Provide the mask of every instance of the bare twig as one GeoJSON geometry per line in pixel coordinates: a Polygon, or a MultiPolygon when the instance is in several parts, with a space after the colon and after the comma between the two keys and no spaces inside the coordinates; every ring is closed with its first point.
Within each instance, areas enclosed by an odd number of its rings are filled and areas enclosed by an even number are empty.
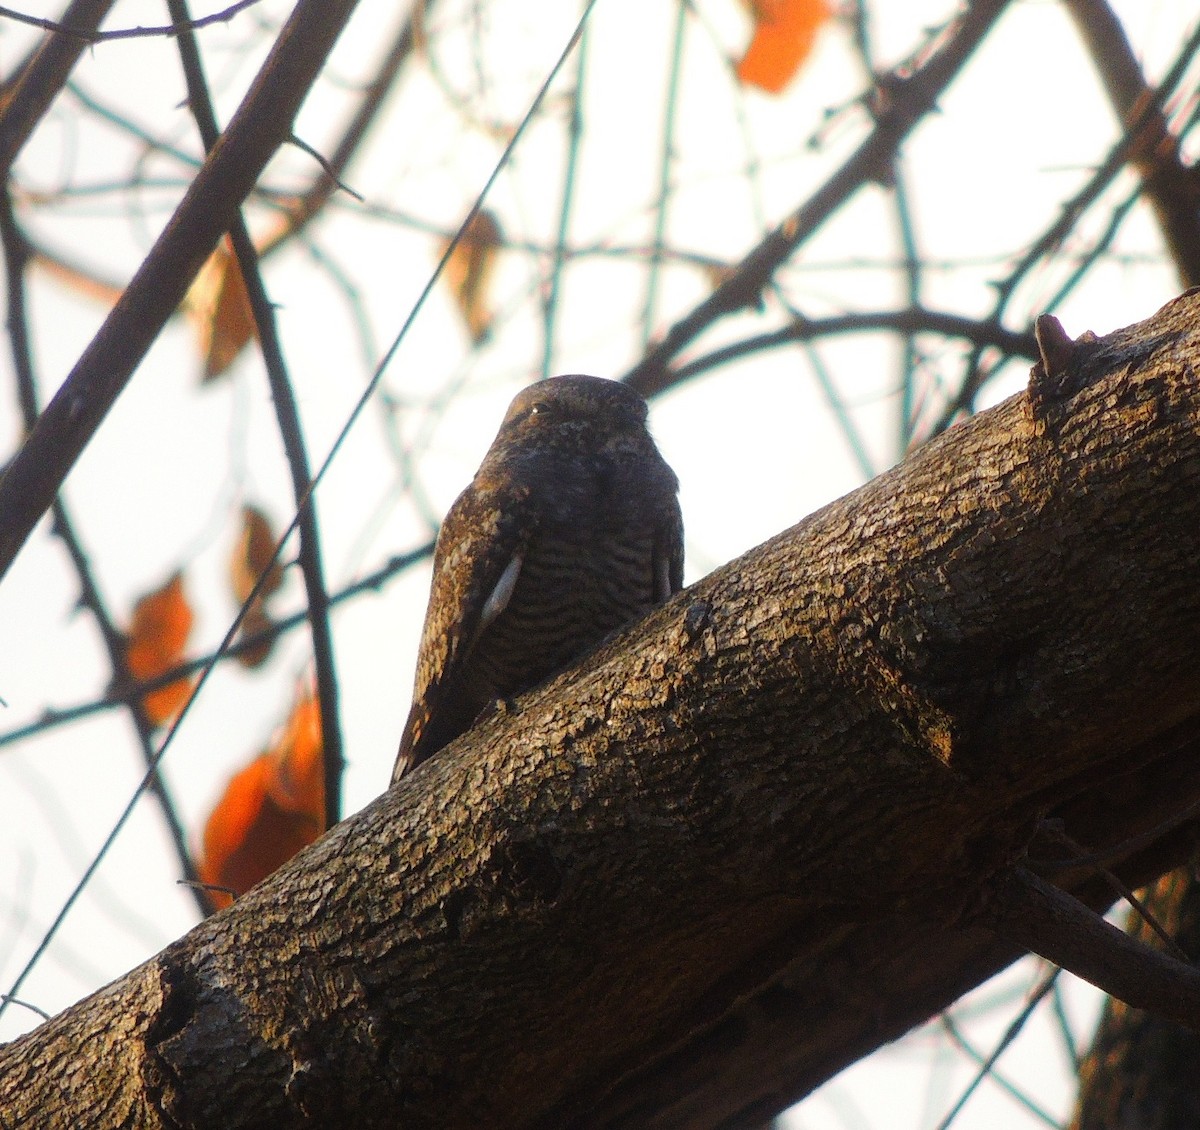
{"type": "MultiPolygon", "coordinates": [[[[25,272],[29,259],[29,250],[15,222],[7,192],[0,195],[0,238],[3,244],[7,290],[7,328],[23,419],[26,429],[32,428],[38,413],[37,398],[25,299],[25,272]]],[[[113,686],[124,686],[131,681],[125,656],[125,643],[112,618],[92,574],[91,567],[62,498],[56,496],[52,508],[54,532],[67,549],[78,580],[80,604],[92,613],[107,651],[113,686]]],[[[199,877],[188,846],[186,833],[164,781],[156,771],[150,776],[148,787],[159,806],[184,876],[191,881],[199,877]]],[[[138,696],[129,696],[124,703],[133,721],[145,767],[151,769],[154,763],[153,728],[138,696]]],[[[211,913],[213,906],[206,892],[194,885],[191,889],[201,915],[211,913]]]]}
{"type": "Polygon", "coordinates": [[[1171,132],[1165,112],[1146,78],[1121,24],[1107,0],[1066,0],[1065,6],[1074,21],[1101,78],[1118,119],[1136,135],[1131,160],[1143,178],[1146,199],[1151,204],[1183,286],[1200,284],[1200,185],[1195,168],[1183,164],[1178,138],[1171,132]]]}
{"type": "Polygon", "coordinates": [[[936,52],[908,78],[891,78],[874,130],[849,159],[812,196],[760,242],[713,294],[673,326],[661,343],[649,351],[624,379],[644,395],[675,383],[669,363],[704,330],[723,317],[755,304],[777,268],[865,184],[886,179],[902,142],[931,109],[1003,11],[1009,0],[978,0],[970,6],[936,52]]]}
{"type": "Polygon", "coordinates": [[[990,1079],[1036,1118],[1051,1127],[1059,1127],[1059,1122],[1023,1091],[999,1072],[996,1066],[1001,1055],[1015,1040],[1040,1003],[1057,983],[1060,971],[1055,968],[1031,993],[1019,1013],[993,1048],[985,1057],[966,1039],[949,1013],[942,1013],[940,1024],[954,1043],[976,1064],[977,1072],[938,1126],[938,1130],[948,1130],[971,1096],[985,1079],[990,1079]]]}
{"type": "Polygon", "coordinates": [[[35,127],[63,86],[96,29],[113,6],[114,0],[73,0],[62,17],[61,26],[44,20],[37,22],[55,33],[46,38],[27,61],[18,68],[17,77],[0,115],[0,179],[6,179],[13,162],[35,127]]]}
{"type": "Polygon", "coordinates": [[[777,330],[747,338],[714,350],[672,370],[672,385],[677,384],[747,355],[789,344],[850,333],[890,330],[911,336],[925,332],[959,338],[975,344],[993,346],[1005,354],[1034,361],[1039,357],[1032,332],[1012,331],[995,322],[920,308],[896,311],[872,311],[819,318],[796,317],[787,325],[777,330]]]}
{"type": "Polygon", "coordinates": [[[212,154],[122,296],[49,405],[0,482],[0,572],[3,576],[70,470],[223,233],[270,158],[291,134],[295,114],[355,6],[355,0],[299,0],[252,88],[232,120],[221,146],[212,154]]]}
{"type": "MultiPolygon", "coordinates": [[[[150,692],[198,673],[224,659],[231,659],[245,652],[250,652],[307,623],[312,613],[306,608],[276,621],[268,628],[256,633],[239,635],[226,646],[186,661],[151,679],[111,687],[105,695],[68,707],[48,711],[35,721],[0,734],[0,747],[15,744],[31,736],[140,699],[150,692]]],[[[368,590],[377,590],[388,580],[412,566],[431,557],[434,543],[428,542],[407,553],[393,557],[382,567],[331,595],[327,604],[332,608],[368,590]]]]}
{"type": "MultiPolygon", "coordinates": [[[[995,1066],[1003,1052],[1013,1044],[1038,1006],[1056,983],[1059,970],[1054,970],[1038,984],[1030,994],[1020,1012],[1008,1026],[989,1054],[979,1060],[976,1074],[954,1103],[951,1109],[938,1124],[936,1130],[948,1130],[984,1079],[990,1077],[1004,1085],[994,1071],[995,1066]]],[[[955,1039],[959,1038],[951,1020],[944,1015],[942,1021],[955,1039]]]]}
{"type": "MultiPolygon", "coordinates": [[[[339,717],[336,671],[315,501],[303,431],[279,336],[274,311],[262,278],[257,252],[239,210],[231,225],[230,236],[249,298],[292,481],[295,502],[299,512],[299,564],[304,581],[309,609],[320,717],[324,771],[325,827],[331,827],[340,819],[342,770],[344,765],[339,717]]],[[[211,153],[218,141],[220,133],[193,31],[186,30],[176,39],[186,80],[190,106],[206,150],[211,153]]],[[[172,20],[184,24],[190,17],[185,0],[166,0],[172,20]]]]}
{"type": "MultiPolygon", "coordinates": [[[[35,16],[0,5],[0,17],[53,32],[58,37],[74,39],[83,47],[104,41],[177,36],[220,23],[226,23],[246,9],[260,2],[260,0],[238,0],[225,9],[187,22],[161,26],[140,26],[99,32],[89,21],[77,22],[70,9],[57,21],[35,16]]],[[[111,8],[112,4],[110,0],[105,6],[111,8]]]]}
{"type": "Polygon", "coordinates": [[[392,87],[401,67],[413,52],[418,41],[416,26],[432,6],[435,0],[416,0],[413,11],[401,23],[373,78],[364,85],[358,106],[341,132],[341,137],[328,158],[321,161],[321,174],[315,178],[310,188],[290,204],[278,230],[266,238],[260,254],[265,257],[286,241],[297,234],[318,215],[331,196],[341,186],[341,179],[365,138],[392,87]]]}

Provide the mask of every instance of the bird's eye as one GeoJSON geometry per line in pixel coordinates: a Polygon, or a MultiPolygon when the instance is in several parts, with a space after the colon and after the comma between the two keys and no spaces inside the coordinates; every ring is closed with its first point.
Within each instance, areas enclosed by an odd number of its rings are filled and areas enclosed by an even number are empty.
{"type": "Polygon", "coordinates": [[[553,406],[547,402],[536,402],[528,409],[528,417],[541,420],[547,420],[553,417],[553,406]]]}

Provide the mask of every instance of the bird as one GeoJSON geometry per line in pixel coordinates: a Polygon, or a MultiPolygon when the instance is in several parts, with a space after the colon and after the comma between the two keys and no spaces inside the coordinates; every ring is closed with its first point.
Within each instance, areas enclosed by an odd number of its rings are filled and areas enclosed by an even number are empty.
{"type": "Polygon", "coordinates": [[[619,381],[587,375],[563,375],[535,382],[515,396],[474,478],[450,507],[435,544],[430,597],[419,646],[413,697],[392,775],[393,783],[471,727],[481,714],[557,674],[620,628],[648,613],[683,587],[683,532],[677,477],[660,454],[647,427],[647,404],[635,391],[619,381]]]}

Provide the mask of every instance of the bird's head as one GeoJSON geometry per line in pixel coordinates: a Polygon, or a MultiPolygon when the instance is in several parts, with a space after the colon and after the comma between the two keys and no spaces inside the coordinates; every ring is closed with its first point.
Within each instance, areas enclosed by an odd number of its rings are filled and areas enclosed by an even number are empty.
{"type": "Polygon", "coordinates": [[[580,499],[625,495],[630,506],[649,489],[653,495],[674,498],[678,481],[659,453],[647,426],[648,407],[638,394],[618,381],[591,376],[569,375],[550,378],[525,388],[513,400],[474,481],[478,489],[527,490],[553,508],[568,511],[583,504],[580,499]]]}
{"type": "Polygon", "coordinates": [[[578,432],[585,430],[615,431],[644,429],[647,416],[647,406],[638,394],[621,382],[600,377],[580,375],[550,377],[526,387],[512,400],[500,430],[532,435],[557,431],[578,432]]]}
{"type": "Polygon", "coordinates": [[[587,375],[567,375],[554,377],[529,385],[514,398],[503,420],[496,442],[497,446],[531,447],[543,451],[559,449],[582,453],[642,451],[652,442],[646,426],[647,406],[639,395],[621,382],[587,375]]]}

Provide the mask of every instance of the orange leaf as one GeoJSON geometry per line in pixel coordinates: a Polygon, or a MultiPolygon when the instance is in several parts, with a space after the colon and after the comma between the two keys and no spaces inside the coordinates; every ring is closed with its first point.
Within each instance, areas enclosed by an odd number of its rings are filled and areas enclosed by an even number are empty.
{"type": "MultiPolygon", "coordinates": [[[[311,690],[302,694],[272,747],[234,775],[206,823],[199,874],[203,882],[242,893],[281,866],[299,850],[316,839],[324,827],[324,779],[319,706],[311,690]]],[[[211,892],[218,905],[227,905],[229,896],[211,892]]]]}
{"type": "Polygon", "coordinates": [[[445,276],[465,321],[473,342],[477,345],[488,337],[493,318],[488,300],[490,285],[497,254],[502,244],[502,232],[496,219],[488,211],[480,210],[472,219],[446,265],[445,276]]]}
{"type": "MultiPolygon", "coordinates": [[[[256,599],[249,607],[239,629],[239,635],[242,640],[268,630],[274,626],[274,621],[264,608],[260,600],[256,599]]],[[[264,664],[272,653],[276,636],[254,646],[238,652],[236,658],[241,665],[248,669],[255,669],[264,664]]]]}
{"type": "MultiPolygon", "coordinates": [[[[193,614],[183,589],[183,575],[177,571],[161,588],[142,597],[135,606],[126,640],[126,663],[130,676],[139,681],[154,679],[182,662],[193,621],[193,614]]],[[[172,717],[182,706],[190,692],[192,680],[184,677],[145,695],[142,701],[143,708],[153,725],[160,726],[172,717]]]]}
{"type": "Polygon", "coordinates": [[[243,507],[241,531],[230,561],[230,578],[233,594],[239,604],[245,602],[261,574],[270,567],[265,581],[259,592],[264,599],[275,593],[281,586],[283,579],[282,564],[277,560],[271,562],[277,540],[270,521],[262,509],[247,504],[243,507]]]}
{"type": "Polygon", "coordinates": [[[32,253],[31,263],[76,293],[109,306],[115,304],[123,292],[123,288],[96,277],[83,268],[70,264],[64,259],[56,257],[45,249],[40,249],[32,253]]]}
{"type": "Polygon", "coordinates": [[[319,703],[311,689],[299,698],[281,734],[270,752],[275,764],[275,770],[268,785],[269,794],[281,807],[289,811],[308,814],[319,831],[324,825],[324,766],[319,703]]]}
{"type": "Polygon", "coordinates": [[[142,707],[150,723],[155,727],[163,726],[179,712],[187,701],[194,684],[193,678],[182,678],[148,692],[142,697],[142,707]]]}
{"type": "Polygon", "coordinates": [[[207,382],[223,374],[233,363],[242,350],[257,334],[254,319],[243,277],[227,236],[217,247],[196,276],[183,304],[194,323],[200,351],[204,357],[203,380],[207,382]]]}
{"type": "MultiPolygon", "coordinates": [[[[270,874],[316,837],[311,824],[305,817],[282,810],[267,794],[267,782],[273,770],[271,755],[263,754],[234,776],[208,819],[204,834],[204,852],[198,871],[202,882],[243,893],[270,874]]],[[[228,905],[231,897],[219,891],[211,891],[212,898],[218,906],[228,905]]]]}
{"type": "MultiPolygon", "coordinates": [[[[266,570],[266,578],[255,600],[248,609],[240,629],[241,637],[253,636],[271,627],[273,622],[265,607],[265,601],[282,586],[284,569],[278,560],[272,561],[276,540],[275,532],[265,512],[251,504],[243,507],[241,530],[229,562],[230,588],[235,599],[239,604],[246,601],[262,573],[266,570]]],[[[239,652],[238,660],[245,667],[256,668],[266,662],[273,649],[273,639],[250,650],[239,652]]]]}
{"type": "Polygon", "coordinates": [[[770,93],[779,93],[788,85],[810,53],[819,29],[832,16],[828,0],[749,0],[755,23],[754,37],[737,68],[738,78],[745,84],[756,86],[770,93]]]}
{"type": "Polygon", "coordinates": [[[701,268],[707,279],[712,290],[716,290],[736,273],[736,269],[731,265],[712,263],[705,265],[701,268]]]}

